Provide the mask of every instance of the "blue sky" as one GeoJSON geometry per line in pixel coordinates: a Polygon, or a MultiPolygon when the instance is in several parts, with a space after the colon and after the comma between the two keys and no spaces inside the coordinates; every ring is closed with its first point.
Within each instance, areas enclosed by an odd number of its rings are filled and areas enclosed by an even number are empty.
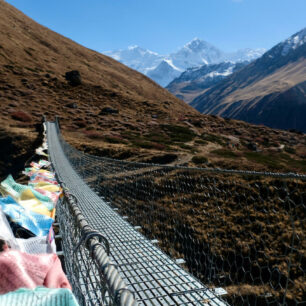
{"type": "Polygon", "coordinates": [[[203,39],[226,51],[231,51],[247,47],[253,48],[262,47],[268,49],[306,26],[306,0],[86,0],[6,0],[38,22],[65,36],[87,47],[101,52],[108,50],[123,49],[131,45],[138,45],[162,54],[173,52],[195,37],[203,39]]]}

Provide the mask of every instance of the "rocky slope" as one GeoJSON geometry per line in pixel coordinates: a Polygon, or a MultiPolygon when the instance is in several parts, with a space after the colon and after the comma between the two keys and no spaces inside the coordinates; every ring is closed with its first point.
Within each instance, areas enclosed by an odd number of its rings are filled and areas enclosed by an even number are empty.
{"type": "Polygon", "coordinates": [[[192,101],[191,105],[201,112],[207,114],[215,114],[221,116],[244,120],[253,123],[266,125],[275,128],[290,129],[296,129],[306,132],[306,96],[305,92],[306,70],[306,27],[304,29],[277,45],[267,52],[260,58],[253,62],[243,69],[227,78],[192,101]]]}
{"type": "Polygon", "coordinates": [[[184,100],[185,102],[189,103],[193,100],[198,96],[206,91],[233,73],[241,69],[249,63],[248,61],[235,63],[231,62],[223,62],[219,64],[204,65],[199,67],[191,68],[188,69],[178,77],[173,80],[166,88],[172,93],[179,98],[184,100]]]}
{"type": "Polygon", "coordinates": [[[12,164],[24,162],[27,158],[25,151],[33,150],[37,133],[34,128],[41,120],[41,115],[46,114],[51,121],[55,115],[60,116],[64,137],[77,148],[96,155],[148,162],[247,169],[306,172],[306,166],[303,159],[306,155],[306,139],[303,135],[256,126],[233,120],[229,121],[215,116],[205,116],[172,95],[145,76],[108,57],[88,49],[38,24],[4,1],[0,1],[0,121],[5,135],[10,134],[8,150],[0,149],[0,160],[6,161],[6,155],[13,158],[1,165],[2,175],[11,171],[12,164]],[[80,72],[81,80],[75,74],[77,82],[67,81],[64,74],[72,69],[80,72]],[[24,145],[20,141],[20,137],[25,138],[24,145]]]}

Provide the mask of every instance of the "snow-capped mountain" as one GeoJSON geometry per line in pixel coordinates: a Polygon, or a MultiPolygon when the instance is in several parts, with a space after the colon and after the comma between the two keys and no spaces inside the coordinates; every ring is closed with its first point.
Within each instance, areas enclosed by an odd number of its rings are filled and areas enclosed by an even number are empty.
{"type": "Polygon", "coordinates": [[[188,68],[200,66],[214,63],[218,63],[224,60],[224,55],[222,51],[210,44],[202,40],[195,38],[190,42],[176,52],[169,55],[169,57],[174,65],[179,68],[185,70],[188,68]]]}
{"type": "Polygon", "coordinates": [[[244,49],[229,53],[225,53],[207,42],[198,38],[195,38],[177,51],[168,55],[161,55],[155,52],[136,46],[132,46],[125,50],[109,51],[103,53],[138,71],[148,76],[158,83],[162,86],[166,86],[168,81],[170,82],[179,75],[178,72],[182,72],[189,68],[203,66],[201,65],[215,64],[227,61],[236,62],[251,61],[261,56],[265,51],[265,49],[244,49]]]}
{"type": "Polygon", "coordinates": [[[228,62],[223,62],[218,64],[204,65],[200,67],[190,68],[185,71],[178,77],[173,80],[166,88],[172,93],[186,102],[189,103],[198,95],[202,93],[204,90],[209,88],[215,85],[222,80],[228,76],[246,66],[250,62],[247,61],[243,62],[236,63],[228,62]]]}
{"type": "Polygon", "coordinates": [[[144,49],[138,46],[131,46],[124,50],[110,51],[102,52],[105,54],[126,65],[131,68],[136,70],[146,75],[148,71],[158,66],[165,57],[149,50],[144,49]]]}
{"type": "Polygon", "coordinates": [[[253,49],[247,48],[243,49],[241,49],[235,52],[229,53],[226,54],[226,60],[233,62],[237,62],[252,61],[258,58],[263,55],[266,51],[266,49],[262,48],[253,49]]]}
{"type": "Polygon", "coordinates": [[[282,56],[286,56],[291,50],[294,50],[306,43],[306,27],[299,32],[295,34],[278,45],[283,48],[281,52],[282,56]]]}
{"type": "Polygon", "coordinates": [[[266,125],[274,128],[291,129],[295,129],[306,132],[306,27],[287,39],[281,42],[265,53],[258,59],[252,62],[245,67],[232,74],[209,89],[201,94],[196,96],[190,104],[202,113],[215,115],[247,121],[253,123],[266,125]]]}
{"type": "Polygon", "coordinates": [[[156,68],[148,70],[146,75],[155,81],[159,84],[164,87],[168,84],[174,79],[178,77],[183,71],[172,64],[171,60],[164,59],[156,68]]]}
{"type": "Polygon", "coordinates": [[[182,73],[180,77],[174,80],[173,79],[173,83],[180,81],[190,81],[205,82],[218,76],[225,77],[233,73],[237,68],[241,68],[247,64],[248,62],[241,63],[223,62],[218,64],[204,65],[200,67],[196,67],[187,69],[186,71],[182,73]]]}

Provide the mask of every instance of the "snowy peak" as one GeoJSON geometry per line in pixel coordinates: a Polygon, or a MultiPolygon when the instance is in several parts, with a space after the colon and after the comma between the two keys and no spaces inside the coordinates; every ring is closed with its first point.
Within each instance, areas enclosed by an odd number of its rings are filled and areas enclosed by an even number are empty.
{"type": "Polygon", "coordinates": [[[237,63],[227,62],[223,62],[218,64],[204,65],[200,67],[190,68],[185,71],[177,78],[172,81],[166,88],[172,93],[186,102],[189,103],[198,95],[199,95],[205,90],[215,85],[233,73],[239,70],[248,64],[250,62],[244,62],[237,63]]]}
{"type": "Polygon", "coordinates": [[[190,58],[194,65],[189,65],[188,69],[189,68],[195,66],[197,67],[204,64],[215,64],[228,61],[235,63],[237,62],[252,61],[258,58],[263,55],[267,50],[263,48],[252,49],[248,48],[238,50],[234,52],[227,53],[222,51],[216,47],[209,43],[205,41],[198,38],[194,38],[191,42],[187,43],[184,47],[175,54],[176,57],[183,55],[190,58]]]}
{"type": "Polygon", "coordinates": [[[267,50],[263,48],[259,48],[255,49],[245,48],[246,49],[242,49],[235,51],[237,52],[228,53],[226,56],[226,60],[230,61],[235,62],[252,61],[258,58],[263,55],[266,51],[267,50]]]}
{"type": "MultiPolygon", "coordinates": [[[[286,57],[291,55],[288,54],[292,54],[299,49],[305,47],[306,39],[306,28],[305,28],[300,31],[294,34],[287,39],[281,42],[267,52],[265,53],[264,57],[269,59],[270,60],[279,61],[281,57],[286,57]]],[[[303,49],[301,52],[304,53],[303,49]]]]}
{"type": "Polygon", "coordinates": [[[128,46],[128,50],[142,49],[137,45],[130,45],[132,46],[128,46]]]}
{"type": "Polygon", "coordinates": [[[165,81],[169,79],[169,83],[180,74],[177,74],[193,67],[199,67],[205,65],[216,64],[227,61],[236,62],[250,61],[255,59],[262,55],[265,51],[264,49],[245,49],[230,53],[226,53],[209,43],[198,38],[194,38],[176,52],[164,56],[150,50],[144,49],[136,45],[130,46],[124,50],[108,51],[103,53],[110,56],[128,66],[150,77],[162,86],[166,86],[165,81]],[[158,73],[162,74],[164,75],[158,75],[158,73]]]}
{"type": "Polygon", "coordinates": [[[155,81],[162,86],[166,86],[168,84],[182,73],[182,71],[173,65],[173,64],[170,59],[165,59],[154,69],[150,69],[147,74],[147,75],[155,81]]]}
{"type": "Polygon", "coordinates": [[[185,70],[183,70],[175,66],[171,60],[172,59],[164,59],[159,66],[163,66],[167,67],[169,66],[173,69],[181,73],[185,70]]]}
{"type": "Polygon", "coordinates": [[[130,54],[134,54],[132,53],[143,56],[152,55],[159,56],[158,53],[151,51],[147,49],[144,49],[136,45],[131,45],[133,46],[129,46],[128,49],[130,54]]]}
{"type": "Polygon", "coordinates": [[[284,56],[285,56],[292,50],[294,50],[306,43],[306,26],[305,28],[298,32],[293,35],[281,43],[282,47],[281,55],[284,56]]]}
{"type": "MultiPolygon", "coordinates": [[[[194,81],[201,82],[207,79],[213,78],[217,76],[221,76],[225,77],[233,73],[233,71],[246,65],[248,62],[241,63],[237,64],[229,62],[221,62],[223,63],[208,65],[204,65],[201,67],[188,69],[183,73],[181,75],[178,80],[183,81],[194,81]]],[[[172,81],[175,82],[176,80],[172,81]]]]}
{"type": "Polygon", "coordinates": [[[203,40],[196,38],[189,42],[185,46],[175,53],[174,53],[169,56],[174,64],[176,66],[184,70],[191,67],[200,66],[206,64],[221,62],[223,59],[223,53],[217,48],[203,40]]]}
{"type": "Polygon", "coordinates": [[[106,51],[102,53],[109,55],[113,57],[114,54],[119,56],[119,58],[126,57],[126,56],[139,55],[143,56],[147,54],[154,54],[159,55],[149,50],[144,49],[136,45],[131,45],[133,46],[128,46],[128,48],[127,49],[123,49],[112,51],[106,51]]]}
{"type": "Polygon", "coordinates": [[[217,49],[214,46],[205,41],[198,38],[194,38],[194,39],[185,45],[184,48],[186,48],[192,50],[194,52],[200,52],[204,50],[215,49],[217,49]]]}
{"type": "Polygon", "coordinates": [[[151,68],[155,67],[162,61],[163,57],[157,53],[150,50],[144,49],[136,45],[132,46],[129,46],[126,50],[107,51],[103,53],[107,55],[136,70],[145,74],[151,68]]]}
{"type": "Polygon", "coordinates": [[[148,72],[149,75],[152,71],[157,72],[166,72],[175,70],[179,72],[179,73],[183,72],[181,70],[174,66],[170,60],[165,59],[161,61],[161,62],[156,68],[149,71],[148,72]]]}

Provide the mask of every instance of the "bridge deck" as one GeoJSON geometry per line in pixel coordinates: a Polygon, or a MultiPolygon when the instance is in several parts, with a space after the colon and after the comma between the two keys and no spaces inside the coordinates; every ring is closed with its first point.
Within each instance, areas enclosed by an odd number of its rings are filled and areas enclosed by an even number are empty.
{"type": "Polygon", "coordinates": [[[47,122],[47,130],[49,153],[54,169],[70,191],[77,197],[80,209],[90,225],[101,233],[109,240],[111,253],[110,257],[117,268],[120,274],[123,279],[135,293],[137,299],[141,305],[227,305],[220,298],[217,292],[207,288],[199,281],[178,265],[170,258],[126,221],[90,188],[79,176],[74,170],[62,149],[55,123],[47,122]]]}

